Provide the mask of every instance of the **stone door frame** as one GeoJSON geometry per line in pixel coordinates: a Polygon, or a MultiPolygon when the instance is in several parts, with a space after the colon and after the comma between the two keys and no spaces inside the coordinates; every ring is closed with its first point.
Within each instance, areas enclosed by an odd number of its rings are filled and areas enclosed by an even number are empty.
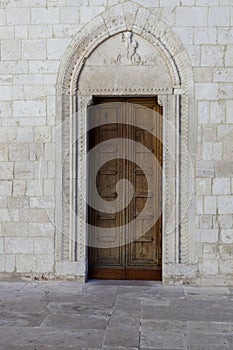
{"type": "Polygon", "coordinates": [[[85,192],[86,186],[86,166],[78,173],[79,165],[84,161],[86,154],[86,135],[87,107],[92,104],[93,96],[153,96],[157,97],[163,107],[164,129],[163,133],[164,147],[164,166],[163,171],[166,182],[163,187],[163,281],[168,282],[176,277],[184,267],[192,263],[192,238],[190,226],[192,219],[187,211],[189,204],[190,188],[189,183],[191,175],[190,160],[195,155],[195,119],[191,114],[193,106],[193,85],[191,65],[188,56],[181,43],[167,25],[161,20],[157,14],[143,7],[130,2],[111,7],[88,23],[77,35],[67,49],[60,66],[57,84],[57,118],[56,141],[56,212],[55,219],[56,229],[55,244],[56,250],[55,263],[55,273],[59,275],[72,276],[83,281],[87,276],[87,250],[86,243],[87,235],[85,222],[86,218],[86,204],[84,199],[78,195],[80,189],[85,192]],[[172,85],[162,89],[156,86],[152,89],[132,87],[134,89],[112,89],[108,91],[104,88],[97,91],[91,87],[85,91],[79,91],[79,78],[86,61],[91,53],[103,42],[112,36],[125,31],[131,31],[147,40],[159,50],[169,70],[172,79],[172,85]],[[175,161],[175,166],[168,160],[172,157],[175,161]]]}

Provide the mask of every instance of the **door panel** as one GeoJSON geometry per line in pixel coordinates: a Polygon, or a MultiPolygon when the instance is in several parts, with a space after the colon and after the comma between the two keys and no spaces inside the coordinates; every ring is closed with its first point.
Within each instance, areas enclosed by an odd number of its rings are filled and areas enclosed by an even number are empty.
{"type": "MultiPolygon", "coordinates": [[[[153,131],[160,126],[160,132],[162,131],[161,122],[161,113],[157,114],[153,110],[144,108],[136,105],[130,105],[131,113],[134,116],[135,124],[140,127],[132,127],[133,137],[138,143],[135,148],[135,159],[133,172],[129,176],[135,187],[133,207],[131,220],[136,219],[137,229],[139,226],[143,234],[145,227],[151,227],[147,232],[138,238],[131,239],[132,243],[127,246],[126,265],[126,269],[132,268],[137,269],[142,269],[146,268],[157,269],[161,264],[161,215],[161,191],[162,185],[159,172],[152,169],[151,164],[151,154],[146,153],[141,151],[139,144],[145,146],[157,159],[161,158],[159,154],[160,150],[158,146],[158,139],[153,136],[153,131]],[[140,161],[143,165],[143,172],[138,170],[136,165],[140,161]],[[148,202],[148,208],[140,219],[138,217],[145,207],[148,202]],[[152,186],[148,188],[147,180],[152,186]]],[[[132,238],[134,234],[133,229],[129,233],[132,238]]],[[[160,142],[163,135],[159,134],[160,142]]]]}
{"type": "MultiPolygon", "coordinates": [[[[95,156],[104,163],[99,170],[96,177],[96,186],[99,194],[107,203],[117,199],[116,185],[122,178],[130,181],[134,189],[133,200],[120,211],[115,201],[114,213],[100,212],[89,207],[89,223],[94,226],[89,231],[89,236],[92,243],[89,249],[89,278],[128,279],[161,279],[161,264],[162,250],[161,243],[162,221],[161,213],[162,203],[162,172],[153,168],[151,162],[151,155],[141,149],[140,145],[146,147],[156,158],[159,164],[162,165],[162,109],[157,104],[154,98],[142,99],[127,98],[121,99],[110,98],[97,100],[98,108],[89,108],[89,124],[95,117],[101,126],[94,128],[89,134],[89,150],[105,141],[108,141],[108,147],[100,147],[99,151],[95,156]],[[130,161],[120,158],[120,150],[123,145],[122,140],[135,140],[133,151],[130,147],[130,161]],[[98,242],[95,242],[95,226],[112,229],[98,236],[98,242]],[[117,118],[118,124],[107,124],[113,114],[117,118]],[[104,162],[107,154],[111,157],[111,161],[104,162]],[[102,243],[109,248],[100,248],[102,243]],[[113,104],[105,102],[125,102],[113,104]],[[151,135],[156,131],[157,137],[151,135]],[[117,137],[119,143],[114,142],[117,137]],[[149,189],[147,183],[151,184],[149,189]],[[148,228],[146,233],[144,227],[148,228]]],[[[89,200],[93,194],[94,181],[89,181],[89,200]]],[[[93,165],[89,163],[89,179],[93,180],[92,176],[95,172],[93,165]]],[[[124,193],[122,200],[127,203],[127,197],[124,193]]]]}
{"type": "MultiPolygon", "coordinates": [[[[94,120],[102,126],[92,129],[89,135],[89,153],[95,146],[100,145],[100,149],[89,161],[89,198],[97,209],[99,206],[99,201],[93,189],[96,185],[100,197],[107,203],[116,199],[116,183],[120,180],[121,168],[122,168],[121,161],[118,156],[119,149],[113,139],[119,138],[122,133],[121,128],[121,124],[106,124],[109,116],[113,114],[119,120],[121,117],[121,112],[119,108],[117,110],[111,106],[103,104],[96,110],[89,109],[89,120],[90,124],[94,120]],[[108,147],[101,147],[101,143],[108,141],[108,147]],[[98,154],[98,164],[94,163],[98,154]],[[109,161],[104,161],[109,158],[113,159],[109,161]],[[99,163],[103,164],[99,169],[99,163]],[[94,174],[97,174],[96,179],[94,174]]],[[[114,213],[109,213],[106,211],[101,211],[95,210],[89,207],[89,223],[93,226],[89,230],[89,267],[93,266],[99,268],[107,266],[123,269],[125,264],[124,261],[125,257],[123,251],[124,242],[121,241],[122,236],[119,232],[123,217],[115,204],[114,213]],[[105,228],[115,228],[115,232],[110,231],[104,232],[96,236],[96,227],[105,228]],[[107,246],[109,248],[100,248],[107,246]]]]}

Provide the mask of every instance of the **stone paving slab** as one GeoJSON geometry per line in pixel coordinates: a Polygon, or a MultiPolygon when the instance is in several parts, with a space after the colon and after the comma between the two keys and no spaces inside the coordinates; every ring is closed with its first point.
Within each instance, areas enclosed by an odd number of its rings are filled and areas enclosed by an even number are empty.
{"type": "Polygon", "coordinates": [[[84,350],[112,350],[116,349],[140,350],[162,349],[171,350],[233,350],[233,289],[223,288],[166,287],[154,282],[118,281],[91,281],[85,285],[72,282],[27,282],[0,282],[0,350],[15,350],[19,349],[28,350],[63,350],[67,349],[84,350]]]}

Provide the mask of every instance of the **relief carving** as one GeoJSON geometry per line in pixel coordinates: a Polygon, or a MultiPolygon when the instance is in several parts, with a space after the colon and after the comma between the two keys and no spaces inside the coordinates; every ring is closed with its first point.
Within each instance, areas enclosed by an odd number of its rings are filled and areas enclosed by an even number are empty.
{"type": "Polygon", "coordinates": [[[119,53],[115,60],[117,64],[124,64],[139,65],[143,65],[147,61],[141,57],[137,51],[138,51],[138,41],[134,40],[133,39],[133,33],[129,31],[122,33],[121,48],[119,49],[119,53]]]}

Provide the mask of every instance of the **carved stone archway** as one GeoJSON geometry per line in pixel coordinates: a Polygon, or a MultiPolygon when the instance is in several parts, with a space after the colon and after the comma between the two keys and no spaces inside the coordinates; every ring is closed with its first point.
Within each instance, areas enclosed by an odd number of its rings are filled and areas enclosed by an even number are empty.
{"type": "Polygon", "coordinates": [[[83,280],[86,276],[86,227],[84,223],[86,216],[86,207],[85,200],[78,196],[78,188],[85,189],[86,185],[86,171],[85,166],[77,177],[79,167],[86,155],[86,110],[94,95],[117,96],[157,96],[163,108],[164,127],[164,176],[166,180],[166,185],[163,189],[164,213],[163,250],[163,279],[165,283],[173,280],[193,278],[193,259],[191,249],[192,236],[190,226],[191,218],[187,210],[191,191],[190,185],[191,171],[190,160],[194,156],[195,146],[194,137],[195,123],[193,126],[191,116],[193,93],[193,82],[191,65],[185,49],[169,27],[159,18],[159,14],[131,2],[111,7],[88,23],[74,38],[63,58],[60,67],[57,84],[57,121],[56,144],[57,157],[56,176],[56,262],[55,271],[57,275],[71,275],[83,280]],[[145,70],[150,69],[153,78],[148,81],[142,79],[133,81],[119,78],[121,74],[114,78],[114,71],[118,66],[119,73],[122,66],[129,77],[133,76],[132,69],[140,75],[145,70]],[[114,56],[105,47],[115,47],[114,40],[120,42],[120,38],[128,41],[132,48],[130,57],[126,58],[121,52],[114,56]],[[93,78],[97,78],[103,63],[108,61],[105,71],[109,76],[109,80],[98,80],[98,86],[93,78]],[[155,58],[148,69],[147,59],[142,55],[149,50],[155,58]],[[96,65],[96,57],[100,57],[102,51],[100,62],[96,65]],[[113,84],[109,85],[111,78],[116,79],[113,84]],[[173,165],[169,160],[172,156],[174,160],[173,165]],[[140,45],[144,45],[144,49],[140,51],[140,45]]]}

